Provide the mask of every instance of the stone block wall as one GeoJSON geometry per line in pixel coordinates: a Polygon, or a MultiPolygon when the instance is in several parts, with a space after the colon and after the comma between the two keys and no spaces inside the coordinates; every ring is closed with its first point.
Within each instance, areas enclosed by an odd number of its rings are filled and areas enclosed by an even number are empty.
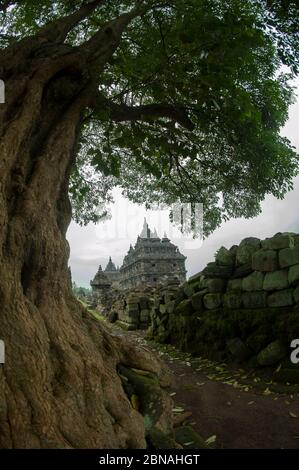
{"type": "Polygon", "coordinates": [[[105,296],[103,296],[97,306],[97,310],[105,316],[113,323],[115,322],[120,326],[127,330],[147,329],[150,324],[150,314],[151,310],[162,294],[166,299],[171,298],[177,290],[179,284],[176,280],[170,281],[166,284],[157,284],[156,286],[148,285],[142,285],[124,290],[110,289],[105,296]]]}
{"type": "Polygon", "coordinates": [[[178,346],[183,350],[198,354],[204,354],[220,360],[227,358],[241,360],[250,358],[260,364],[265,361],[263,351],[268,347],[273,357],[267,360],[274,364],[288,355],[288,346],[291,340],[299,337],[299,235],[292,233],[279,233],[272,237],[262,240],[253,237],[242,240],[238,246],[234,245],[229,249],[222,247],[217,251],[214,261],[207,264],[205,268],[182,285],[172,297],[167,299],[161,294],[151,310],[151,324],[149,336],[161,342],[169,342],[178,346]],[[272,342],[277,356],[273,354],[272,342]]]}

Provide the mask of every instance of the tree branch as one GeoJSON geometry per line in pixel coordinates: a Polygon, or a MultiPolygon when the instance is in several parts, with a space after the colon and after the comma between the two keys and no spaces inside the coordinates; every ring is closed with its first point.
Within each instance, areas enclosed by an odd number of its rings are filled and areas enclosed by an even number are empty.
{"type": "Polygon", "coordinates": [[[96,99],[92,102],[91,106],[95,109],[109,109],[110,117],[114,122],[131,121],[140,121],[145,120],[148,118],[168,118],[178,123],[183,127],[189,130],[194,130],[194,125],[183,106],[179,105],[175,106],[167,104],[161,103],[136,106],[128,106],[124,104],[117,104],[109,100],[98,94],[96,99]]]}
{"type": "Polygon", "coordinates": [[[121,15],[105,24],[87,41],[79,47],[90,57],[90,61],[96,61],[99,59],[103,63],[109,59],[117,48],[121,40],[122,33],[131,21],[135,18],[144,14],[148,10],[137,8],[121,15]]]}
{"type": "Polygon", "coordinates": [[[106,0],[94,0],[92,1],[84,1],[80,9],[70,15],[60,18],[41,28],[38,34],[39,37],[43,37],[50,41],[60,43],[64,42],[67,35],[72,29],[95,10],[98,6],[106,0]]]}

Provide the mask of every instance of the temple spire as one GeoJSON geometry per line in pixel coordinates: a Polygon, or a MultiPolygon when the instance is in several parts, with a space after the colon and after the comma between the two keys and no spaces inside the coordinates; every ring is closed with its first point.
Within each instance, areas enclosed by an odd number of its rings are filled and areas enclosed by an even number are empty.
{"type": "Polygon", "coordinates": [[[144,221],[142,231],[140,235],[140,238],[149,238],[149,228],[145,217],[144,216],[144,221]]]}

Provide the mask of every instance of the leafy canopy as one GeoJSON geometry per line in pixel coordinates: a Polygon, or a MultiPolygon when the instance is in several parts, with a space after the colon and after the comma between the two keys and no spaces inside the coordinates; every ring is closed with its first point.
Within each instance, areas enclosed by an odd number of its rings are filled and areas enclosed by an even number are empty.
{"type": "MultiPolygon", "coordinates": [[[[290,80],[299,72],[298,53],[298,13],[295,1],[219,0],[168,0],[130,1],[103,0],[91,14],[86,17],[68,34],[66,42],[73,46],[78,46],[94,35],[108,21],[138,6],[145,9],[134,18],[123,32],[122,41],[97,78],[102,99],[110,105],[86,110],[70,187],[74,217],[78,222],[96,221],[108,213],[102,203],[111,200],[111,188],[121,185],[125,195],[135,202],[171,204],[176,201],[189,202],[202,202],[204,206],[204,230],[207,235],[223,221],[231,217],[254,217],[260,210],[260,203],[268,193],[281,199],[292,186],[293,177],[297,174],[298,158],[288,140],[278,133],[288,118],[288,108],[293,98],[290,80]],[[183,110],[187,118],[183,121],[162,112],[145,113],[133,118],[127,107],[150,105],[161,106],[170,105],[179,112],[183,110]]],[[[14,39],[32,35],[44,24],[78,10],[84,2],[76,0],[60,1],[31,1],[4,2],[0,20],[2,34],[0,46],[4,48],[14,39]]]]}

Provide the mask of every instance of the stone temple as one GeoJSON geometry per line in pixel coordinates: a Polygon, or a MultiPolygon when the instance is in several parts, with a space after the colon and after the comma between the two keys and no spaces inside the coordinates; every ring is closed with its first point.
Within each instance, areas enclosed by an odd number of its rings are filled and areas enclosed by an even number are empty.
{"type": "Polygon", "coordinates": [[[116,267],[112,261],[111,256],[104,272],[100,267],[98,272],[91,283],[94,295],[101,288],[101,284],[109,284],[113,287],[117,287],[124,289],[142,285],[154,285],[160,283],[166,283],[170,280],[175,280],[182,284],[186,279],[185,256],[181,254],[177,246],[172,243],[165,234],[162,239],[158,237],[156,230],[152,231],[144,218],[142,233],[138,236],[134,248],[131,244],[120,268],[116,267]]]}

